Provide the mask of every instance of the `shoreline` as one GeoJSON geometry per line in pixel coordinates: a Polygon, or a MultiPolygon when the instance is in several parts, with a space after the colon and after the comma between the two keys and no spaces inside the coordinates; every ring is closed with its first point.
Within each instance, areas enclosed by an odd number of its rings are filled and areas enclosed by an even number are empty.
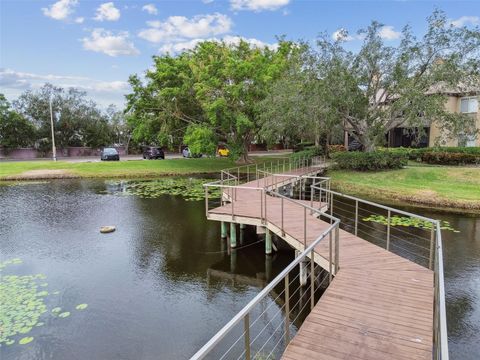
{"type": "Polygon", "coordinates": [[[461,200],[447,199],[423,198],[417,198],[405,195],[394,191],[374,190],[368,187],[364,187],[360,185],[352,185],[332,180],[332,188],[336,191],[361,198],[367,199],[387,205],[392,206],[398,206],[407,208],[422,209],[440,213],[453,213],[469,215],[480,215],[480,202],[466,202],[461,200]]]}

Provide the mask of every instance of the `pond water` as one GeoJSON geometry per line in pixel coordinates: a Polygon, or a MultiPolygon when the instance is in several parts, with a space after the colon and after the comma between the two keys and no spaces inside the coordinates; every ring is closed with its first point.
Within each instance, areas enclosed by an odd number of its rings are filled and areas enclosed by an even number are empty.
{"type": "MultiPolygon", "coordinates": [[[[0,359],[187,359],[258,293],[260,288],[286,266],[293,258],[293,251],[282,251],[269,258],[264,255],[263,245],[250,228],[243,236],[240,246],[251,245],[230,254],[225,243],[220,241],[220,224],[204,219],[204,201],[186,201],[180,196],[165,195],[155,198],[113,195],[121,190],[115,183],[98,180],[70,180],[15,186],[0,186],[0,263],[14,259],[12,263],[2,264],[0,275],[14,284],[13,303],[27,299],[24,313],[16,314],[27,325],[16,329],[15,343],[0,347],[0,359]],[[99,228],[104,225],[117,225],[117,230],[110,234],[99,234],[99,228]],[[29,321],[44,323],[29,330],[29,321]],[[19,340],[32,338],[30,343],[19,345],[19,340]],[[36,294],[27,291],[29,286],[36,288],[36,294]]],[[[452,359],[477,359],[480,352],[480,217],[430,213],[424,210],[407,209],[414,212],[448,221],[459,233],[443,231],[446,265],[445,272],[450,352],[452,359]]]]}
{"type": "Polygon", "coordinates": [[[105,190],[115,191],[111,183],[103,181],[71,180],[18,186],[0,186],[0,262],[17,258],[19,263],[6,264],[0,273],[6,279],[8,275],[23,276],[42,274],[37,290],[49,292],[42,299],[47,310],[37,319],[45,325],[11,337],[17,342],[0,347],[0,359],[185,359],[192,355],[258,293],[263,283],[283,269],[293,258],[293,252],[283,252],[268,258],[264,255],[263,243],[256,243],[256,234],[246,233],[243,241],[253,244],[236,252],[235,257],[231,257],[221,240],[219,223],[205,220],[204,201],[186,201],[180,196],[162,196],[154,199],[104,194],[105,190]],[[110,234],[99,234],[99,228],[104,225],[117,225],[117,230],[110,234]],[[18,342],[25,337],[34,337],[30,343],[21,346],[18,342]],[[231,270],[244,278],[231,279],[231,270]],[[87,304],[87,309],[77,310],[76,305],[87,304]],[[57,315],[67,312],[71,314],[63,318],[57,315]],[[56,307],[62,310],[51,313],[56,307]]]}

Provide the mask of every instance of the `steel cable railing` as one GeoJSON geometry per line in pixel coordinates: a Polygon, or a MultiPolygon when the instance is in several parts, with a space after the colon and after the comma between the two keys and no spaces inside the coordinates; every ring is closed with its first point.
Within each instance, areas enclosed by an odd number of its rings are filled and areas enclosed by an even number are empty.
{"type": "MultiPolygon", "coordinates": [[[[313,244],[320,241],[326,237],[330,238],[329,254],[328,258],[330,266],[322,282],[330,282],[338,267],[338,259],[332,256],[333,248],[331,240],[335,236],[335,257],[338,253],[338,233],[340,226],[345,230],[429,268],[434,271],[434,359],[448,359],[448,348],[445,312],[445,298],[443,272],[443,261],[440,226],[438,221],[331,190],[329,178],[316,176],[312,165],[320,165],[317,159],[297,159],[293,161],[280,159],[258,165],[248,165],[223,171],[220,180],[206,185],[206,211],[209,215],[208,188],[214,187],[221,188],[222,197],[221,204],[231,206],[232,223],[235,219],[235,206],[238,190],[254,193],[261,208],[259,214],[263,225],[275,227],[281,237],[289,234],[284,222],[284,207],[288,203],[299,207],[299,211],[303,211],[304,230],[303,243],[303,252],[299,255],[302,259],[306,258],[313,244]],[[306,214],[326,218],[331,224],[327,231],[313,242],[307,243],[306,223],[309,218],[306,214]],[[409,227],[401,228],[394,223],[395,216],[415,219],[421,226],[415,228],[414,232],[408,231],[409,227]],[[372,216],[381,216],[380,221],[371,220],[371,224],[363,219],[372,216]],[[271,206],[276,206],[281,215],[271,213],[271,206]]],[[[300,297],[291,309],[291,300],[300,290],[301,285],[291,294],[289,276],[294,266],[299,265],[302,260],[297,257],[287,268],[205,345],[192,359],[202,359],[228,334],[232,332],[233,324],[244,322],[244,330],[229,350],[238,345],[243,337],[245,346],[238,358],[252,359],[252,354],[262,354],[263,348],[271,349],[266,358],[276,354],[277,348],[282,345],[288,345],[292,323],[298,319],[309,303],[303,304],[291,322],[289,318],[300,300],[300,297]],[[284,288],[261,314],[250,323],[254,305],[270,297],[268,291],[264,292],[270,285],[278,287],[282,280],[286,282],[284,288]],[[259,322],[261,317],[269,314],[271,306],[281,297],[285,297],[287,301],[277,309],[274,316],[269,316],[265,321],[259,322]],[[256,327],[260,323],[264,326],[251,337],[256,327]],[[270,336],[265,342],[264,333],[268,328],[270,336]],[[275,323],[279,314],[284,314],[280,323],[275,323]],[[273,348],[266,344],[275,341],[273,348]],[[279,336],[278,331],[283,325],[283,330],[279,336]],[[257,341],[264,342],[256,346],[257,341]]],[[[321,285],[316,284],[316,277],[313,275],[306,290],[312,289],[311,297],[313,303],[317,292],[321,290],[321,285]]],[[[311,273],[315,274],[315,262],[310,261],[313,265],[311,273]]],[[[319,256],[312,251],[311,257],[319,256]]]]}

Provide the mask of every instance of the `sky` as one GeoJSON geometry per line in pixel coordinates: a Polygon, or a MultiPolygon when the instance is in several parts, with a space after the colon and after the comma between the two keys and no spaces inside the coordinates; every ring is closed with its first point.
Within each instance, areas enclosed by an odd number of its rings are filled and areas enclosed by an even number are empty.
{"type": "Polygon", "coordinates": [[[384,25],[380,33],[387,43],[394,45],[400,41],[402,27],[408,24],[418,36],[422,36],[426,28],[426,18],[437,8],[443,10],[454,26],[469,26],[480,25],[480,0],[462,1],[413,1],[407,0],[385,1],[257,0],[168,0],[121,1],[73,0],[0,0],[0,90],[11,102],[24,91],[37,89],[47,82],[64,87],[76,87],[87,92],[88,96],[103,107],[114,104],[122,108],[125,94],[129,92],[128,77],[132,74],[142,75],[152,64],[152,56],[168,53],[174,55],[185,49],[190,49],[198,42],[207,39],[215,39],[233,43],[238,42],[240,38],[246,39],[254,46],[265,46],[274,47],[278,36],[285,35],[287,39],[314,42],[318,34],[326,32],[329,36],[336,37],[340,29],[347,30],[346,46],[355,51],[361,44],[361,39],[355,35],[358,30],[367,26],[375,19],[384,25]]]}

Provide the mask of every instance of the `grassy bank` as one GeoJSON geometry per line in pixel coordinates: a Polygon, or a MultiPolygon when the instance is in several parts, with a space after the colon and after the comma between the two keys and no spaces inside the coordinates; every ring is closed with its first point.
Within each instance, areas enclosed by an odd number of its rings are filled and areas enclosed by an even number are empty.
{"type": "Polygon", "coordinates": [[[165,175],[176,175],[208,173],[215,173],[225,168],[234,166],[234,162],[229,159],[223,158],[203,158],[199,159],[178,159],[156,160],[136,160],[116,162],[79,162],[75,163],[64,161],[36,161],[6,162],[0,163],[0,180],[17,179],[54,178],[61,178],[78,177],[87,178],[128,177],[151,177],[165,175]]]}
{"type": "Polygon", "coordinates": [[[441,166],[436,167],[426,166],[410,166],[405,169],[375,172],[361,172],[337,170],[331,170],[328,174],[332,179],[332,185],[339,191],[390,203],[401,203],[442,208],[454,208],[480,212],[480,168],[451,167],[441,166]]]}

